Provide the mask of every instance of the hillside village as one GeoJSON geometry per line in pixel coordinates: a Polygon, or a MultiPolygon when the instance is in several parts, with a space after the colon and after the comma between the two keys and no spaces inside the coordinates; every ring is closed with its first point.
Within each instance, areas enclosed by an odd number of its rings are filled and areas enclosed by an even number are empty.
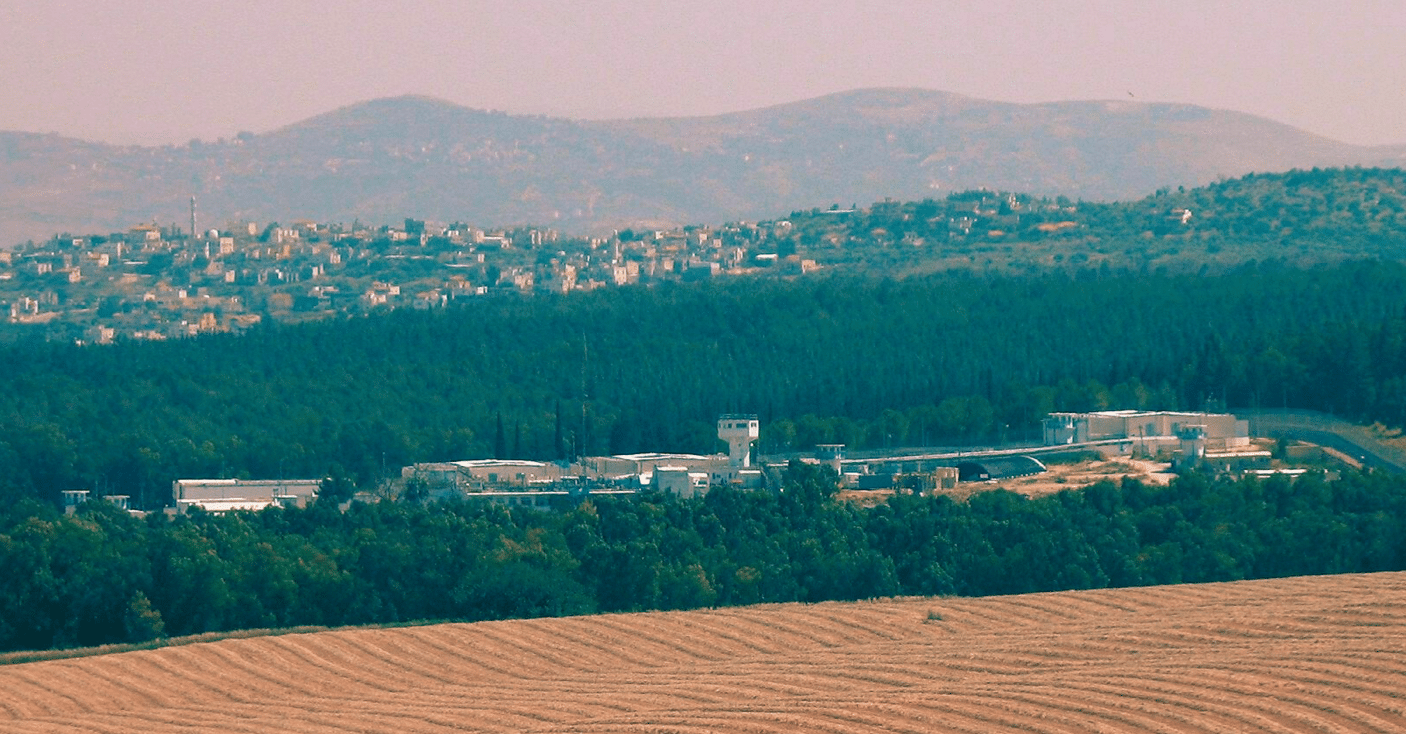
{"type": "Polygon", "coordinates": [[[1136,202],[1100,203],[982,190],[953,193],[941,199],[813,208],[768,221],[621,230],[593,238],[540,227],[481,228],[465,224],[406,219],[398,226],[295,221],[289,224],[234,221],[215,228],[144,224],[108,234],[60,235],[0,252],[0,337],[32,336],[104,344],[119,339],[155,340],[243,330],[265,321],[296,322],[400,308],[433,309],[476,298],[531,295],[748,274],[790,277],[820,269],[901,275],[939,270],[1018,275],[1112,269],[1130,272],[1206,272],[1269,259],[1306,265],[1358,257],[1401,257],[1406,250],[1406,211],[1400,171],[1352,169],[1249,177],[1194,190],[1162,191],[1136,202]],[[1267,235],[1254,216],[1268,208],[1279,213],[1267,235]]]}
{"type": "MultiPolygon", "coordinates": [[[[263,321],[292,322],[402,308],[433,309],[466,299],[570,292],[669,281],[698,281],[736,274],[798,276],[823,268],[903,269],[923,262],[936,267],[1049,268],[1063,263],[1069,240],[1089,236],[1088,209],[1068,202],[984,190],[914,203],[880,202],[868,207],[810,209],[777,220],[639,230],[623,229],[601,237],[570,236],[554,229],[530,227],[484,229],[464,224],[405,219],[403,225],[374,227],[302,220],[286,225],[238,221],[191,236],[182,227],[147,224],[104,235],[62,235],[0,251],[0,313],[7,313],[12,334],[37,325],[46,337],[101,344],[120,339],[156,340],[244,330],[263,321]]],[[[1156,203],[1149,219],[1163,236],[1184,234],[1192,211],[1156,203]]],[[[1087,255],[1077,255],[1070,264],[1095,264],[1087,255]]]]}
{"type": "Polygon", "coordinates": [[[673,280],[698,280],[739,273],[801,274],[817,267],[813,261],[766,251],[790,228],[788,222],[685,228],[637,233],[627,229],[605,238],[570,238],[550,229],[525,228],[488,230],[462,225],[406,220],[403,226],[374,228],[302,221],[287,225],[239,222],[191,237],[179,228],[142,225],[108,235],[62,236],[0,252],[0,307],[14,326],[47,326],[46,334],[87,343],[108,343],[118,339],[158,340],[219,332],[239,332],[266,320],[297,321],[399,308],[432,309],[466,298],[554,293],[673,280]]]}

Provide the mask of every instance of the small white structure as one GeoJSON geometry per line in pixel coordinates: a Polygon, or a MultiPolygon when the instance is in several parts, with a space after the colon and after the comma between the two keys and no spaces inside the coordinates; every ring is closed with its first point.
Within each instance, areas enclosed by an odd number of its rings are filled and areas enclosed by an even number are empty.
{"type": "Polygon", "coordinates": [[[746,414],[725,414],[718,419],[718,438],[729,444],[729,469],[742,469],[750,467],[751,444],[759,438],[759,416],[746,414]]]}
{"type": "Polygon", "coordinates": [[[652,481],[655,488],[685,498],[701,495],[707,493],[709,486],[709,475],[704,472],[691,472],[688,467],[676,466],[659,466],[654,469],[652,481]]]}
{"type": "Polygon", "coordinates": [[[725,478],[720,476],[715,479],[717,483],[724,483],[740,489],[755,490],[763,488],[765,481],[762,470],[744,469],[732,473],[725,478]]]}
{"type": "Polygon", "coordinates": [[[1206,456],[1206,426],[1198,424],[1183,425],[1178,432],[1178,437],[1180,441],[1181,461],[1184,465],[1195,466],[1206,456]]]}
{"type": "Polygon", "coordinates": [[[73,515],[77,510],[78,506],[86,502],[89,495],[89,490],[64,490],[62,493],[62,500],[63,510],[66,515],[73,515]]]}
{"type": "Polygon", "coordinates": [[[837,476],[842,476],[842,462],[845,457],[845,444],[817,444],[815,448],[815,459],[821,463],[828,466],[835,472],[837,476]]]}

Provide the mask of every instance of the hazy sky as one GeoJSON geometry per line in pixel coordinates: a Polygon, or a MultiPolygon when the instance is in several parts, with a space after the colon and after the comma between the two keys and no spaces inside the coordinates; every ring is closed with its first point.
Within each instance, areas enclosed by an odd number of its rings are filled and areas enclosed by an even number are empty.
{"type": "Polygon", "coordinates": [[[49,132],[113,142],[161,143],[234,136],[238,131],[264,132],[356,101],[402,94],[427,94],[471,107],[581,117],[695,115],[754,108],[860,87],[908,85],[1014,102],[1109,98],[1191,103],[1255,113],[1349,143],[1406,143],[1406,0],[1120,1],[839,2],[835,0],[651,0],[461,0],[315,2],[304,0],[0,0],[0,129],[49,132]]]}

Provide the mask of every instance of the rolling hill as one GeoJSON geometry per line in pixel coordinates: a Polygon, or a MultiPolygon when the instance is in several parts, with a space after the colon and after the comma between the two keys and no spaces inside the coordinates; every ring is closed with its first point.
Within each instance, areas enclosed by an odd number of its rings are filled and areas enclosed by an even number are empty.
{"type": "Polygon", "coordinates": [[[142,732],[523,732],[1184,732],[1399,732],[1406,728],[1406,573],[1385,573],[966,599],[942,598],[888,600],[338,631],[225,641],[80,659],[29,663],[0,668],[0,728],[18,734],[61,731],[142,732]]]}
{"type": "Polygon", "coordinates": [[[935,196],[980,187],[1092,199],[1135,198],[1161,187],[1204,184],[1219,177],[1318,166],[1401,165],[1406,147],[1354,147],[1250,115],[1191,106],[1127,101],[1010,104],[917,89],[866,89],[734,114],[690,118],[584,121],[481,111],[423,97],[388,98],[356,104],[268,133],[163,147],[112,146],[49,135],[0,131],[0,244],[64,233],[108,232],[151,221],[180,226],[188,221],[188,198],[198,196],[203,228],[233,219],[398,222],[407,217],[492,225],[534,222],[580,232],[645,223],[694,223],[770,217],[796,208],[935,196]]]}

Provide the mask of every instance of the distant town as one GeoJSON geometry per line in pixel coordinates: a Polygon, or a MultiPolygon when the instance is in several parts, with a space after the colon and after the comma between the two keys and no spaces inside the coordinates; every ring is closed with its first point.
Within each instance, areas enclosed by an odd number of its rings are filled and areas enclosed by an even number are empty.
{"type": "Polygon", "coordinates": [[[287,224],[233,221],[216,228],[198,228],[193,206],[190,226],[143,224],[110,234],[62,235],[0,251],[0,311],[9,315],[5,335],[34,335],[89,344],[128,340],[157,340],[245,330],[264,322],[297,322],[401,308],[436,309],[464,299],[571,292],[670,281],[699,281],[735,275],[799,276],[825,267],[901,273],[905,268],[966,269],[1027,273],[1062,267],[1175,267],[1178,257],[1204,266],[1205,247],[1128,248],[1100,242],[1070,247],[1083,238],[1145,242],[1152,236],[1179,239],[1197,236],[1192,211],[1161,196],[1129,204],[1077,205],[1065,200],[980,190],[950,195],[943,200],[810,209],[772,220],[652,229],[619,229],[606,236],[585,237],[539,227],[481,228],[465,224],[406,219],[398,226],[295,221],[287,224]]]}
{"type": "Polygon", "coordinates": [[[264,321],[293,322],[400,308],[435,309],[462,299],[575,291],[671,280],[702,280],[725,274],[768,272],[799,275],[817,267],[814,261],[776,253],[776,234],[788,231],[789,222],[739,223],[718,228],[687,227],[663,231],[619,231],[608,237],[565,237],[552,229],[526,228],[486,230],[462,224],[439,224],[407,219],[402,226],[374,227],[299,221],[288,224],[233,222],[192,235],[177,226],[140,225],[107,235],[61,236],[0,251],[0,306],[21,333],[24,325],[43,326],[44,335],[97,345],[121,339],[158,340],[221,332],[240,332],[264,321]]]}

